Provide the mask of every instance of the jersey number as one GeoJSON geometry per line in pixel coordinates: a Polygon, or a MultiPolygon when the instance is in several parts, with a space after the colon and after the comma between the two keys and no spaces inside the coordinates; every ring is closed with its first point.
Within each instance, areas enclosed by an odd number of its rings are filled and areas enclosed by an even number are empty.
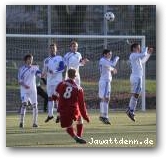
{"type": "Polygon", "coordinates": [[[73,87],[68,87],[70,86],[66,87],[66,90],[63,96],[65,99],[69,99],[71,97],[71,93],[73,89],[71,88],[73,87]]]}

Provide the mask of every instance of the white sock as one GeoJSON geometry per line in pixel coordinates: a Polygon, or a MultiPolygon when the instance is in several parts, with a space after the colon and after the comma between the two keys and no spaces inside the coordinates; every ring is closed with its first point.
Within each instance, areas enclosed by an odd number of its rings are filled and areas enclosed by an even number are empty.
{"type": "Polygon", "coordinates": [[[37,105],[33,105],[33,123],[36,124],[37,124],[38,112],[38,110],[37,105]]]}
{"type": "Polygon", "coordinates": [[[109,107],[108,106],[108,102],[103,102],[103,108],[104,112],[103,113],[104,117],[108,118],[108,111],[109,107]]]}
{"type": "Polygon", "coordinates": [[[53,116],[54,105],[54,101],[48,101],[48,116],[51,116],[49,117],[53,116]]]}
{"type": "Polygon", "coordinates": [[[103,105],[103,101],[101,101],[100,104],[100,116],[103,117],[104,110],[103,105]]]}
{"type": "Polygon", "coordinates": [[[131,96],[129,104],[130,110],[134,112],[136,108],[137,104],[137,100],[139,100],[133,96],[131,96]]]}
{"type": "Polygon", "coordinates": [[[54,105],[54,111],[57,112],[58,106],[58,104],[55,100],[54,105]]]}
{"type": "Polygon", "coordinates": [[[23,123],[24,123],[24,120],[26,112],[26,106],[22,105],[21,107],[20,116],[20,122],[23,123]]]}

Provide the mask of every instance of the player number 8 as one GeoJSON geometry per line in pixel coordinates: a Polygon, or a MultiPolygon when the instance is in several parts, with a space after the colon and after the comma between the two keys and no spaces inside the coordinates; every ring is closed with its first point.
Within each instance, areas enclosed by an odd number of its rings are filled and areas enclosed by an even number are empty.
{"type": "Polygon", "coordinates": [[[63,96],[65,99],[69,99],[71,97],[71,93],[73,89],[71,88],[73,87],[68,87],[70,86],[66,87],[66,90],[63,96]]]}

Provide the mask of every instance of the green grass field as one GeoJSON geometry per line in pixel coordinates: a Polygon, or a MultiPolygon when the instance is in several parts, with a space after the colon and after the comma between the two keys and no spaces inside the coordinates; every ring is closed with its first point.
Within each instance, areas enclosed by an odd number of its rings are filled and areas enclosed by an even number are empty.
{"type": "Polygon", "coordinates": [[[136,111],[136,122],[132,122],[127,116],[124,111],[110,111],[109,116],[111,119],[111,125],[105,125],[100,122],[98,118],[99,114],[97,110],[90,110],[89,113],[91,120],[89,124],[84,121],[84,133],[83,137],[88,143],[83,145],[75,143],[75,141],[67,134],[66,134],[65,130],[61,128],[59,124],[56,124],[53,120],[46,124],[44,121],[47,115],[46,113],[39,113],[38,122],[39,126],[37,129],[32,127],[32,113],[26,113],[25,128],[23,129],[18,128],[19,122],[19,118],[18,114],[6,114],[6,146],[9,147],[156,147],[156,110],[147,110],[146,112],[136,111]]]}

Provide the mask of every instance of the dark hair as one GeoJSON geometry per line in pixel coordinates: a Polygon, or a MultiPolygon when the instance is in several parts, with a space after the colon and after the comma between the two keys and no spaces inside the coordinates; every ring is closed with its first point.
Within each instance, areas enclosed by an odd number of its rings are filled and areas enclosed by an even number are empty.
{"type": "Polygon", "coordinates": [[[105,55],[110,52],[112,52],[108,49],[104,49],[103,51],[103,55],[105,55]]]}
{"type": "Polygon", "coordinates": [[[130,49],[131,49],[132,52],[133,50],[133,49],[138,47],[140,44],[138,43],[134,43],[132,44],[130,49]]]}
{"type": "Polygon", "coordinates": [[[25,55],[23,60],[26,62],[28,58],[32,58],[34,56],[32,54],[29,54],[25,55]]]}
{"type": "Polygon", "coordinates": [[[51,46],[50,47],[58,46],[55,44],[57,43],[53,43],[49,45],[51,46]]]}

